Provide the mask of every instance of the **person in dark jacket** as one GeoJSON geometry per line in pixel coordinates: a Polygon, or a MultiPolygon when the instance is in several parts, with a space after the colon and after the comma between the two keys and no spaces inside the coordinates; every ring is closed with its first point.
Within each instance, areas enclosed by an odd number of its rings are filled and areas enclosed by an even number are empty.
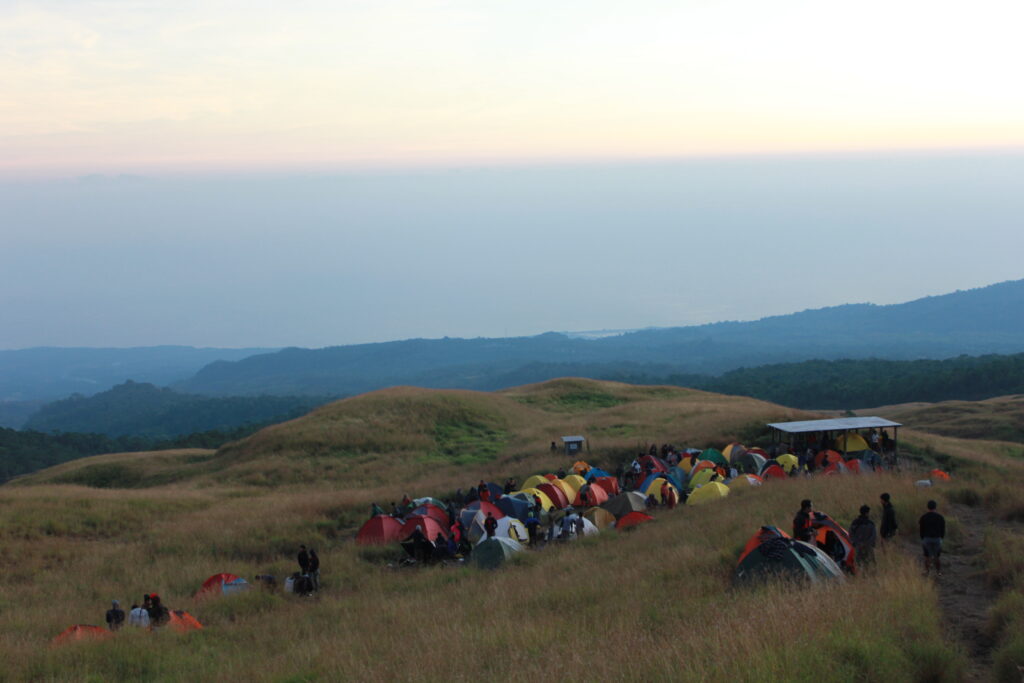
{"type": "Polygon", "coordinates": [[[151,629],[159,628],[167,624],[170,619],[170,614],[168,608],[162,604],[160,596],[154,593],[149,596],[150,604],[148,608],[149,620],[151,629]]]}
{"type": "Polygon", "coordinates": [[[891,502],[891,498],[889,493],[883,493],[880,497],[882,504],[882,518],[880,532],[881,538],[885,541],[892,539],[896,534],[898,527],[894,508],[891,502]]]}
{"type": "Polygon", "coordinates": [[[107,611],[105,617],[108,628],[111,631],[116,631],[120,629],[124,623],[125,619],[125,612],[120,607],[118,600],[113,600],[111,609],[107,611]]]}
{"type": "Polygon", "coordinates": [[[850,536],[855,548],[857,560],[865,564],[873,563],[873,553],[877,538],[877,532],[874,522],[869,518],[870,506],[862,505],[859,510],[860,514],[852,523],[850,527],[850,536]]]}
{"type": "Polygon", "coordinates": [[[305,574],[309,574],[310,558],[305,545],[300,545],[300,550],[297,556],[297,562],[300,569],[300,573],[305,574]]]}
{"type": "Polygon", "coordinates": [[[793,539],[810,543],[812,543],[814,535],[812,526],[813,510],[812,502],[808,499],[804,499],[801,503],[800,509],[793,519],[793,539]]]}
{"type": "Polygon", "coordinates": [[[924,556],[924,574],[928,576],[931,565],[934,564],[938,576],[942,576],[940,555],[945,534],[945,518],[936,511],[937,504],[933,499],[927,502],[927,511],[919,520],[919,530],[924,556]]]}
{"type": "Polygon", "coordinates": [[[309,574],[312,584],[313,590],[316,591],[320,589],[320,561],[315,549],[309,549],[309,574]]]}
{"type": "Polygon", "coordinates": [[[488,512],[483,526],[488,538],[494,538],[498,524],[492,513],[488,512]]]}

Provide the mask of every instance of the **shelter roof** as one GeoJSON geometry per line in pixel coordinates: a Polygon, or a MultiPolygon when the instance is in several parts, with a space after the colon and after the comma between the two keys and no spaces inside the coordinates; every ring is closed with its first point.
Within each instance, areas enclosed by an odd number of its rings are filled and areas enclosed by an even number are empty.
{"type": "Polygon", "coordinates": [[[878,417],[855,417],[851,418],[841,418],[775,423],[769,423],[768,426],[787,433],[797,433],[852,430],[872,428],[900,427],[902,424],[878,417]]]}
{"type": "Polygon", "coordinates": [[[563,436],[561,440],[565,443],[572,442],[581,442],[586,440],[583,436],[563,436]]]}

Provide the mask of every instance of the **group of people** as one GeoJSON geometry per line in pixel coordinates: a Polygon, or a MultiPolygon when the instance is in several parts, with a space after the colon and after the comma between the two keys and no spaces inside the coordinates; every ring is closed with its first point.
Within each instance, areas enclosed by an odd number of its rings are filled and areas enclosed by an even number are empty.
{"type": "MultiPolygon", "coordinates": [[[[882,514],[880,529],[876,529],[875,522],[870,518],[871,508],[865,504],[860,507],[858,517],[854,519],[850,526],[849,535],[857,556],[862,563],[869,564],[874,561],[874,552],[879,536],[884,543],[889,541],[896,535],[898,528],[895,511],[890,494],[886,492],[880,495],[882,514]]],[[[942,577],[941,564],[942,545],[945,534],[945,519],[937,510],[937,502],[929,499],[926,506],[927,510],[919,519],[918,528],[924,559],[924,574],[928,576],[933,566],[937,575],[942,577]]],[[[807,499],[801,501],[800,508],[793,520],[793,539],[813,544],[815,540],[814,525],[814,508],[811,500],[807,499]]]]}
{"type": "Polygon", "coordinates": [[[132,605],[127,617],[118,600],[113,600],[111,608],[106,612],[105,619],[107,627],[110,631],[119,631],[126,623],[130,626],[148,629],[152,630],[166,625],[170,620],[170,611],[162,602],[159,594],[153,593],[144,595],[141,605],[136,603],[132,605]]]}
{"type": "Polygon", "coordinates": [[[307,548],[304,544],[299,546],[299,551],[296,558],[300,571],[292,575],[292,592],[304,595],[312,594],[320,589],[320,560],[315,548],[307,548]]]}

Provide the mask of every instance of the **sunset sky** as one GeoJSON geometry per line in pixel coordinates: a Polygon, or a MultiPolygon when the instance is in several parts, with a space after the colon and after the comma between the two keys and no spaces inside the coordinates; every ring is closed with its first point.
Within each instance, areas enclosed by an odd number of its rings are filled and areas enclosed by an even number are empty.
{"type": "Polygon", "coordinates": [[[1016,2],[873,1],[850,3],[744,0],[699,1],[371,0],[272,2],[89,0],[14,1],[0,3],[0,167],[5,174],[280,167],[393,166],[478,161],[618,159],[797,151],[1024,146],[1024,88],[1019,87],[1023,51],[1024,4],[1016,2]]]}
{"type": "Polygon", "coordinates": [[[320,346],[411,337],[523,335],[553,330],[620,329],[746,319],[850,302],[891,303],[1024,277],[1024,90],[1022,86],[1024,3],[918,1],[845,3],[748,0],[684,1],[331,0],[262,1],[10,0],[0,3],[0,334],[0,348],[177,344],[220,346],[320,346]]]}

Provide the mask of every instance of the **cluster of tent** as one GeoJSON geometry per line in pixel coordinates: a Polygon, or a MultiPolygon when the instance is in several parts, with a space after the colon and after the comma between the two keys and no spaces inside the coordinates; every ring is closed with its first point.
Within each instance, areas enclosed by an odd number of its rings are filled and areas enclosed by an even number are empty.
{"type": "MultiPolygon", "coordinates": [[[[115,636],[117,633],[96,625],[77,624],[69,627],[56,636],[51,643],[55,645],[61,645],[84,640],[100,640],[115,636]]],[[[166,627],[178,632],[184,633],[190,631],[203,629],[203,625],[191,614],[182,610],[170,610],[169,619],[166,627]]]]}
{"type": "MultiPolygon", "coordinates": [[[[472,546],[472,560],[482,566],[496,566],[530,544],[526,524],[532,513],[546,529],[582,529],[563,536],[571,538],[599,533],[611,529],[626,530],[654,519],[646,512],[652,504],[665,505],[667,495],[686,505],[701,505],[720,500],[739,488],[758,486],[771,479],[787,479],[799,466],[799,459],[790,453],[771,458],[765,450],[731,442],[725,449],[685,450],[675,465],[651,453],[638,458],[639,475],[631,470],[621,478],[583,461],[574,462],[571,473],[561,477],[551,473],[530,475],[518,490],[507,493],[496,483],[486,481],[483,501],[476,488],[471,488],[465,506],[455,512],[472,546]],[[495,534],[489,539],[484,527],[488,514],[498,522],[495,534]]],[[[433,549],[448,541],[456,520],[450,518],[451,504],[428,497],[415,499],[403,518],[380,514],[374,515],[357,531],[356,543],[362,545],[402,544],[412,556],[422,552],[423,536],[433,549]],[[418,529],[422,535],[413,538],[418,529]]],[[[860,472],[859,461],[844,459],[837,451],[820,453],[825,473],[860,472]]]]}
{"type": "MultiPolygon", "coordinates": [[[[229,573],[217,573],[205,580],[194,597],[201,598],[219,595],[230,595],[244,592],[252,588],[251,584],[243,578],[229,573]]],[[[113,636],[115,633],[103,627],[95,625],[78,624],[68,627],[53,639],[53,644],[63,644],[76,641],[101,639],[113,636]]],[[[179,632],[185,632],[204,629],[202,623],[187,611],[170,609],[167,627],[179,632]]]]}
{"type": "Polygon", "coordinates": [[[813,544],[796,540],[774,526],[763,526],[749,539],[738,560],[733,580],[738,584],[750,583],[771,577],[808,579],[815,583],[824,579],[843,578],[844,573],[857,574],[856,551],[849,533],[829,515],[817,511],[812,515],[813,544]]]}

